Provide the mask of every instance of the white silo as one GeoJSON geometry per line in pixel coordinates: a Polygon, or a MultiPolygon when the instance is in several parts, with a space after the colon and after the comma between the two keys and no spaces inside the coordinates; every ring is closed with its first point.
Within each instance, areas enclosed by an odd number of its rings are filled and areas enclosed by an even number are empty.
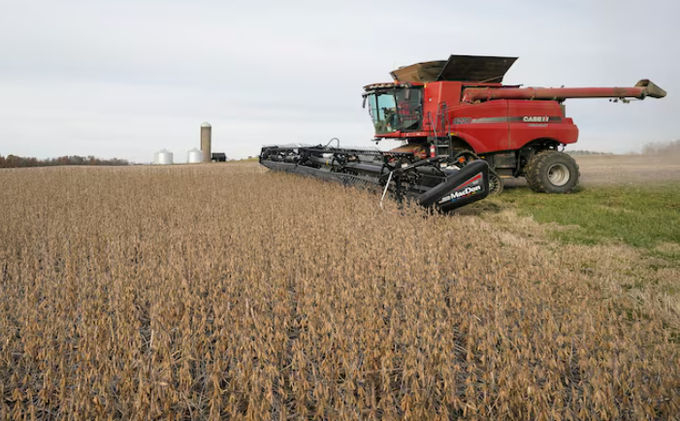
{"type": "Polygon", "coordinates": [[[188,150],[187,159],[187,163],[193,164],[195,163],[199,163],[203,162],[203,153],[200,149],[194,148],[189,151],[188,150]]]}
{"type": "Polygon", "coordinates": [[[162,151],[157,152],[157,154],[156,163],[160,165],[165,165],[172,164],[173,162],[173,153],[165,149],[160,150],[162,151]]]}

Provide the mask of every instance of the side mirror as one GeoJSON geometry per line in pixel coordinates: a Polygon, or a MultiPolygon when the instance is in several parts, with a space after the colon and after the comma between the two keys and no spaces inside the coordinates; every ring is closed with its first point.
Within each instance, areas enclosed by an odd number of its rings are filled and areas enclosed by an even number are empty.
{"type": "Polygon", "coordinates": [[[405,100],[408,101],[410,100],[411,96],[411,91],[409,87],[405,88],[405,100]]]}
{"type": "Polygon", "coordinates": [[[364,108],[365,110],[366,104],[367,97],[365,96],[363,96],[362,108],[364,108]]]}

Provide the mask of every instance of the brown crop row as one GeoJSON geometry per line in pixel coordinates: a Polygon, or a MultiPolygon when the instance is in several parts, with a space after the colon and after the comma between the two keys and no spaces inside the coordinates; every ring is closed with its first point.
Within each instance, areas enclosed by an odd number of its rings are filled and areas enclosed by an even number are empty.
{"type": "Polygon", "coordinates": [[[672,419],[680,414],[680,359],[677,341],[654,313],[637,314],[590,287],[583,275],[561,268],[539,246],[515,247],[504,241],[497,228],[472,215],[431,216],[417,209],[397,209],[391,202],[381,211],[373,194],[313,180],[261,171],[247,164],[177,167],[0,170],[0,419],[319,419],[338,420],[361,419],[530,419],[541,420],[672,419]]]}

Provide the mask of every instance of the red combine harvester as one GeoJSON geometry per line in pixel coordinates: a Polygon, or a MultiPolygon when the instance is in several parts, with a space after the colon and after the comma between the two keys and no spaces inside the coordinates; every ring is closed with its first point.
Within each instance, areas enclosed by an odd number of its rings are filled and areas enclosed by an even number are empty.
{"type": "Polygon", "coordinates": [[[411,196],[423,205],[447,211],[483,198],[490,193],[501,193],[504,178],[525,177],[534,191],[553,193],[568,193],[578,184],[579,173],[576,161],[559,149],[578,140],[578,128],[566,114],[563,102],[569,98],[607,98],[628,103],[628,99],[663,98],[667,93],[649,80],[642,80],[631,88],[536,88],[502,84],[503,78],[517,58],[451,55],[448,60],[413,64],[391,72],[393,82],[371,84],[364,87],[364,107],[368,107],[375,129],[375,142],[384,139],[402,140],[404,145],[389,152],[334,148],[329,145],[312,147],[292,146],[264,147],[259,161],[269,168],[354,183],[376,185],[393,192],[397,197],[411,196]]]}

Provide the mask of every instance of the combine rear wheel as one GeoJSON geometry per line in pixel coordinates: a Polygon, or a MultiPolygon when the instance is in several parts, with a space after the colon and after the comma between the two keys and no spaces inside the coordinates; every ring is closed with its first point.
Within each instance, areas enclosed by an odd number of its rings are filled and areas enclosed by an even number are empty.
{"type": "Polygon", "coordinates": [[[526,167],[525,171],[527,182],[531,189],[538,192],[553,193],[568,193],[574,189],[578,183],[579,177],[579,168],[574,159],[570,155],[553,150],[545,150],[537,153],[530,159],[526,167]]]}

